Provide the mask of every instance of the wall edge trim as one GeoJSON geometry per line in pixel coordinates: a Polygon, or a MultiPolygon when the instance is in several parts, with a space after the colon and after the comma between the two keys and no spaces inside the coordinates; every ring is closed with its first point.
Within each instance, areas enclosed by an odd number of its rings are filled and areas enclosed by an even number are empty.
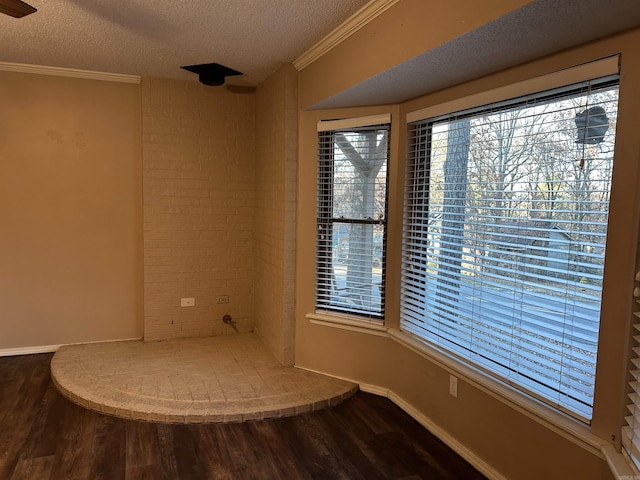
{"type": "Polygon", "coordinates": [[[55,352],[60,348],[64,346],[79,345],[119,342],[132,341],[138,341],[142,340],[142,337],[132,337],[134,338],[129,338],[109,340],[104,340],[81,342],[64,344],[35,346],[11,348],[0,349],[0,357],[9,356],[28,355],[32,354],[51,353],[55,352]]]}
{"type": "Polygon", "coordinates": [[[299,71],[303,69],[312,63],[352,35],[400,0],[373,0],[364,6],[348,19],[321,40],[314,45],[293,62],[294,67],[299,71]]]}
{"type": "Polygon", "coordinates": [[[509,480],[505,476],[501,474],[495,469],[454,437],[440,427],[428,417],[415,408],[401,397],[397,395],[393,392],[389,391],[388,398],[399,407],[408,414],[429,431],[451,448],[484,475],[493,480],[509,480]]]}
{"type": "Polygon", "coordinates": [[[118,74],[106,72],[98,72],[85,70],[57,67],[25,64],[6,62],[0,62],[0,71],[35,74],[76,78],[134,84],[140,84],[141,80],[141,76],[132,75],[118,74]]]}
{"type": "Polygon", "coordinates": [[[45,345],[41,346],[23,347],[14,348],[0,349],[0,357],[25,355],[47,353],[51,353],[56,351],[63,345],[45,345]]]}

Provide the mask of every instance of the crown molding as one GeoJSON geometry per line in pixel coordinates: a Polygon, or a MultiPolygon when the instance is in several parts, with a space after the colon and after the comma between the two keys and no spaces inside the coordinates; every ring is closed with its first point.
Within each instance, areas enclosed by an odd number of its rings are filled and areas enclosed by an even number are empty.
{"type": "Polygon", "coordinates": [[[355,33],[371,21],[398,2],[400,0],[372,0],[334,30],[304,53],[293,62],[294,67],[299,71],[303,69],[355,33]]]}
{"type": "Polygon", "coordinates": [[[141,79],[140,76],[119,74],[104,72],[97,72],[84,70],[56,67],[24,64],[4,62],[0,62],[0,71],[4,71],[44,75],[68,77],[114,82],[135,84],[139,84],[141,79]]]}

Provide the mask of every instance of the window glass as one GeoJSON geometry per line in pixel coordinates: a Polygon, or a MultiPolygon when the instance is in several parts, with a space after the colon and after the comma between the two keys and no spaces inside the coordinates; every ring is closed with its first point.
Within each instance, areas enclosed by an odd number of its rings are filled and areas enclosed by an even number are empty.
{"type": "Polygon", "coordinates": [[[441,346],[502,379],[582,419],[590,420],[592,411],[605,248],[617,109],[618,83],[607,80],[588,82],[563,91],[547,92],[501,105],[411,124],[405,195],[401,312],[401,329],[441,346]]]}
{"type": "Polygon", "coordinates": [[[319,133],[318,190],[317,285],[316,305],[318,309],[341,311],[373,317],[382,317],[384,312],[384,260],[386,229],[387,169],[389,125],[376,126],[324,132],[319,133]]]}

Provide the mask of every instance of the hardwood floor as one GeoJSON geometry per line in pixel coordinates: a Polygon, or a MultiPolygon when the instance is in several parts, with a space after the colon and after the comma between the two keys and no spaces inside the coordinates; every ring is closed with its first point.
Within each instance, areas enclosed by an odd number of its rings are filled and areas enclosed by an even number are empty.
{"type": "Polygon", "coordinates": [[[79,407],[60,395],[50,380],[49,365],[52,354],[0,358],[0,480],[75,479],[79,480],[152,479],[394,479],[485,479],[482,475],[390,401],[370,394],[360,393],[333,408],[287,418],[232,424],[181,425],[148,423],[106,416],[79,407]]]}

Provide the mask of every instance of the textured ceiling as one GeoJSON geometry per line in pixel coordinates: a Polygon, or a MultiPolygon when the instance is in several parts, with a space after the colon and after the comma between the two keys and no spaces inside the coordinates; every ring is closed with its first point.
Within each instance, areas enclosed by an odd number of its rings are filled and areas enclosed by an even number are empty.
{"type": "Polygon", "coordinates": [[[348,107],[378,104],[394,104],[511,67],[556,52],[635,27],[640,25],[640,0],[536,0],[510,13],[395,67],[383,72],[314,105],[310,108],[327,108],[348,107]]]}
{"type": "MultiPolygon", "coordinates": [[[[217,62],[246,73],[241,77],[233,77],[229,83],[257,85],[284,62],[292,62],[366,4],[367,0],[38,0],[26,0],[39,11],[19,20],[0,14],[0,61],[155,77],[195,79],[194,75],[178,68],[183,65],[217,62]]],[[[362,82],[316,104],[311,108],[329,108],[377,104],[396,103],[504,69],[576,45],[640,25],[640,0],[535,0],[521,8],[362,82]]]]}
{"type": "Polygon", "coordinates": [[[256,85],[285,62],[292,62],[363,6],[367,0],[77,0],[25,0],[39,11],[20,20],[0,14],[0,61],[125,74],[174,78],[192,78],[192,74],[179,69],[183,65],[217,62],[246,73],[241,82],[256,85]]]}

